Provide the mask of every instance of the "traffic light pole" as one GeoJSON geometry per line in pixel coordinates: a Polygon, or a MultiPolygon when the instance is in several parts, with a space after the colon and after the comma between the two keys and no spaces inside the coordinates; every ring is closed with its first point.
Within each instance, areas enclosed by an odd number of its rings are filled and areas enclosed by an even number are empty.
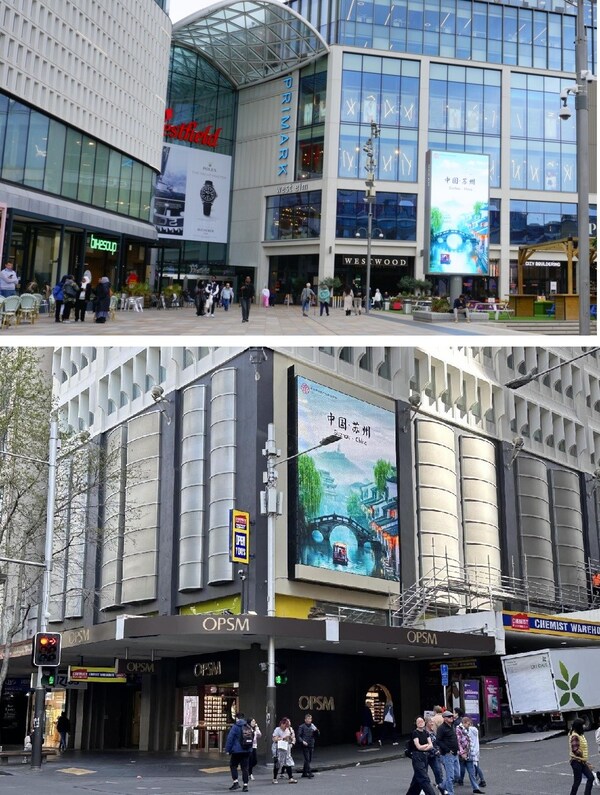
{"type": "MultiPolygon", "coordinates": [[[[56,475],[58,448],[58,418],[53,414],[51,418],[49,443],[48,474],[47,512],[44,557],[44,567],[40,608],[38,619],[38,631],[46,632],[49,607],[53,541],[55,498],[56,475]]],[[[45,689],[42,682],[43,672],[42,666],[38,665],[35,692],[32,743],[31,766],[32,770],[40,770],[42,763],[42,751],[45,727],[45,689]]]]}

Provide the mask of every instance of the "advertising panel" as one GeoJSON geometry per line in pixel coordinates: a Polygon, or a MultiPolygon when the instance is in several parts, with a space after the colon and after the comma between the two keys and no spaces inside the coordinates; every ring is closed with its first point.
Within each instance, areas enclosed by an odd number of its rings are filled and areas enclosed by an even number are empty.
{"type": "Polygon", "coordinates": [[[480,721],[479,684],[479,680],[474,679],[472,680],[463,680],[463,691],[464,711],[467,716],[471,718],[474,723],[478,725],[480,721]]]}
{"type": "Polygon", "coordinates": [[[248,564],[250,560],[249,542],[250,526],[250,516],[248,512],[232,509],[230,512],[230,560],[234,563],[239,563],[248,564]]]}
{"type": "Polygon", "coordinates": [[[429,220],[429,235],[426,231],[426,261],[429,273],[472,275],[489,275],[489,155],[454,152],[431,151],[427,152],[427,173],[426,216],[429,220]]]}
{"type": "Polygon", "coordinates": [[[307,450],[318,444],[321,439],[334,433],[341,435],[338,442],[300,455],[297,461],[297,483],[296,563],[335,571],[396,581],[400,579],[400,564],[396,454],[396,424],[394,412],[387,410],[302,377],[296,377],[297,424],[297,451],[307,450]]]}
{"type": "Polygon", "coordinates": [[[204,150],[199,150],[173,144],[164,144],[163,149],[161,173],[157,181],[153,209],[153,221],[159,237],[183,240],[226,243],[227,238],[231,173],[231,157],[204,150]]]}
{"type": "Polygon", "coordinates": [[[486,676],[484,679],[484,701],[485,717],[489,719],[501,718],[499,690],[499,678],[494,676],[486,676]]]}

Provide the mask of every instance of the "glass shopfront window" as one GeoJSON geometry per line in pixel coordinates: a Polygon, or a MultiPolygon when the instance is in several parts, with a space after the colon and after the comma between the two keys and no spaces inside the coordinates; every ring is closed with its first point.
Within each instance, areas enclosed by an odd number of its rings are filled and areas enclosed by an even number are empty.
{"type": "Polygon", "coordinates": [[[380,130],[375,178],[384,181],[417,182],[417,175],[419,84],[419,63],[412,61],[351,54],[344,54],[340,116],[341,120],[339,142],[338,177],[357,178],[363,175],[367,157],[362,147],[371,133],[370,122],[378,123],[380,130]]]}
{"type": "Polygon", "coordinates": [[[316,238],[320,237],[321,209],[321,191],[309,191],[292,194],[279,195],[267,197],[265,241],[316,238]]]}
{"type": "Polygon", "coordinates": [[[22,103],[0,94],[0,172],[2,180],[46,191],[45,192],[148,221],[153,182],[153,171],[145,165],[109,148],[77,130],[54,120],[22,103]],[[108,184],[112,186],[112,192],[106,195],[108,158],[111,168],[108,184]]]}

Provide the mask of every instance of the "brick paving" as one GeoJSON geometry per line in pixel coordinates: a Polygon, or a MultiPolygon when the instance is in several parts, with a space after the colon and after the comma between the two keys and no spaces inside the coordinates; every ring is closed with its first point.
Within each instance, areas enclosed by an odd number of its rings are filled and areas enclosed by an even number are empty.
{"type": "Polygon", "coordinates": [[[198,317],[193,307],[170,309],[147,309],[142,312],[129,310],[116,312],[115,318],[102,325],[94,323],[92,314],[88,315],[85,323],[77,322],[55,323],[53,315],[41,315],[34,324],[26,323],[3,328],[0,332],[0,341],[9,345],[12,339],[27,341],[33,337],[38,345],[41,337],[61,338],[60,344],[65,344],[65,339],[92,336],[103,338],[110,344],[115,344],[114,336],[126,337],[149,336],[263,337],[274,338],[347,336],[358,337],[366,336],[429,337],[445,336],[449,338],[497,335],[506,336],[541,334],[539,327],[532,328],[531,332],[512,330],[505,325],[490,321],[481,323],[449,322],[431,324],[415,321],[409,316],[397,313],[378,311],[347,317],[342,309],[332,308],[329,316],[320,316],[312,309],[308,317],[303,317],[299,306],[277,306],[266,309],[256,305],[252,306],[248,323],[242,323],[239,305],[233,305],[227,313],[219,307],[212,318],[198,317]]]}

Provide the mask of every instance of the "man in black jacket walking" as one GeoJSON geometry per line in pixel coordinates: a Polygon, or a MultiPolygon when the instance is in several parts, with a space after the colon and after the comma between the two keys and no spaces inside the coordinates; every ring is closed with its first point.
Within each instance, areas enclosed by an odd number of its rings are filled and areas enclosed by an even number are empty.
{"type": "Polygon", "coordinates": [[[318,733],[318,729],[312,722],[312,715],[307,713],[305,717],[304,723],[300,725],[296,734],[297,741],[302,747],[304,762],[302,777],[309,778],[315,777],[311,770],[311,764],[313,751],[315,743],[315,737],[318,733]]]}
{"type": "Polygon", "coordinates": [[[440,752],[441,758],[446,774],[445,789],[450,795],[454,795],[454,774],[455,760],[458,750],[458,741],[454,724],[454,714],[447,710],[442,714],[443,722],[439,727],[437,731],[437,742],[440,752]]]}

